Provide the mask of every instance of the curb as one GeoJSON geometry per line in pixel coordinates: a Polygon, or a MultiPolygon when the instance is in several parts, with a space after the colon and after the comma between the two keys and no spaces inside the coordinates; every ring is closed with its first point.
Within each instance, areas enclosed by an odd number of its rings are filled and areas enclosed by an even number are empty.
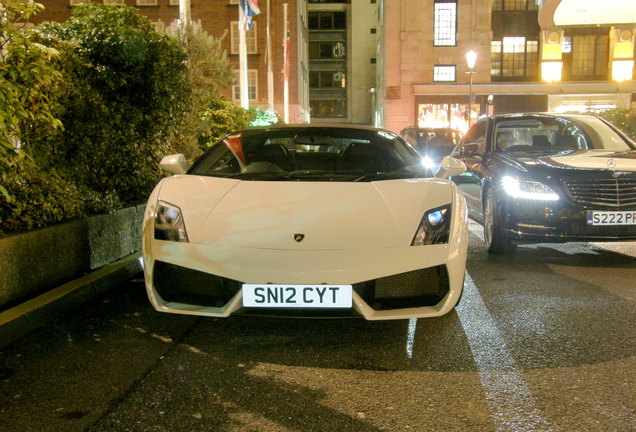
{"type": "Polygon", "coordinates": [[[27,333],[43,325],[66,312],[82,304],[101,293],[113,288],[120,284],[128,281],[143,270],[140,257],[142,253],[138,252],[89,274],[81,278],[67,283],[51,290],[33,299],[0,313],[0,347],[3,347],[18,339],[27,333]]]}

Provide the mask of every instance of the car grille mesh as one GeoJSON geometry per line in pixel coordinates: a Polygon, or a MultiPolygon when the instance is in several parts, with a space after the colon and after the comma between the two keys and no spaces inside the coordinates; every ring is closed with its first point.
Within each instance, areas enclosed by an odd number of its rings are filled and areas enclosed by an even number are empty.
{"type": "MultiPolygon", "coordinates": [[[[429,306],[433,306],[439,303],[449,291],[449,280],[446,266],[438,266],[399,274],[354,284],[353,288],[373,310],[389,310],[429,306]]],[[[241,290],[242,282],[237,281],[159,261],[156,260],[153,277],[155,289],[164,301],[194,305],[214,307],[223,307],[241,290]]],[[[329,316],[349,315],[351,311],[328,310],[330,311],[311,311],[312,317],[323,313],[329,316]]],[[[309,315],[306,310],[293,311],[289,314],[309,315]]],[[[275,315],[286,315],[285,311],[278,309],[275,315]]],[[[267,314],[268,312],[264,310],[254,312],[267,314]]],[[[254,308],[246,308],[252,313],[254,308]]]]}
{"type": "Polygon", "coordinates": [[[390,310],[416,307],[433,306],[439,303],[448,292],[449,288],[449,281],[446,266],[438,266],[394,275],[356,284],[352,287],[373,310],[390,310]]]}
{"type": "Polygon", "coordinates": [[[237,281],[163,262],[156,260],[153,277],[154,285],[157,292],[164,301],[213,307],[222,307],[232,299],[241,288],[241,283],[237,281]]]}
{"type": "Polygon", "coordinates": [[[636,205],[636,176],[624,177],[602,179],[589,179],[569,181],[564,181],[564,184],[571,198],[577,203],[591,205],[598,205],[614,207],[624,207],[636,205]]]}

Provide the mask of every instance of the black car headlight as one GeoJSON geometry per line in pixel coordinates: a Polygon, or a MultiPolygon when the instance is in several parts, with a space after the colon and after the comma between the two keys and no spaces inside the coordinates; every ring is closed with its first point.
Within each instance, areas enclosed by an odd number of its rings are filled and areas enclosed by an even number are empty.
{"type": "Polygon", "coordinates": [[[451,205],[449,204],[444,206],[432,209],[425,213],[421,220],[415,235],[410,246],[416,246],[438,244],[448,243],[449,239],[451,224],[451,205]]]}
{"type": "Polygon", "coordinates": [[[179,207],[170,204],[163,201],[159,201],[157,207],[157,211],[155,219],[154,235],[154,239],[181,242],[189,242],[182,213],[179,207]]]}
{"type": "Polygon", "coordinates": [[[507,194],[513,197],[532,200],[549,201],[555,201],[559,199],[559,196],[549,187],[537,181],[523,180],[509,176],[505,176],[502,180],[503,187],[507,194]]]}

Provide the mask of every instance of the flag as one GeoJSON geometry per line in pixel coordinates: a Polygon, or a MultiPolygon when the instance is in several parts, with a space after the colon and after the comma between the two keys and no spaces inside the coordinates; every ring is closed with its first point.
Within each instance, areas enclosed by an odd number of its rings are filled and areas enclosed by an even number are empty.
{"type": "Polygon", "coordinates": [[[240,24],[240,28],[245,31],[246,31],[252,28],[252,17],[256,15],[260,14],[260,9],[257,0],[239,0],[240,4],[239,8],[240,7],[243,11],[243,19],[240,24]]]}

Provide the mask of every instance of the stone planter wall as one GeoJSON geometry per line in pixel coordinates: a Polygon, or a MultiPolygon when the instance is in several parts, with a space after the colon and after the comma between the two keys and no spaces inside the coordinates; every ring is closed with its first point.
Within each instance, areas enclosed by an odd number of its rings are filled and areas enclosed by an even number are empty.
{"type": "Polygon", "coordinates": [[[62,284],[83,276],[93,270],[103,267],[140,250],[141,246],[141,228],[145,204],[123,209],[111,214],[94,216],[51,227],[0,239],[0,311],[37,296],[62,284]]]}

